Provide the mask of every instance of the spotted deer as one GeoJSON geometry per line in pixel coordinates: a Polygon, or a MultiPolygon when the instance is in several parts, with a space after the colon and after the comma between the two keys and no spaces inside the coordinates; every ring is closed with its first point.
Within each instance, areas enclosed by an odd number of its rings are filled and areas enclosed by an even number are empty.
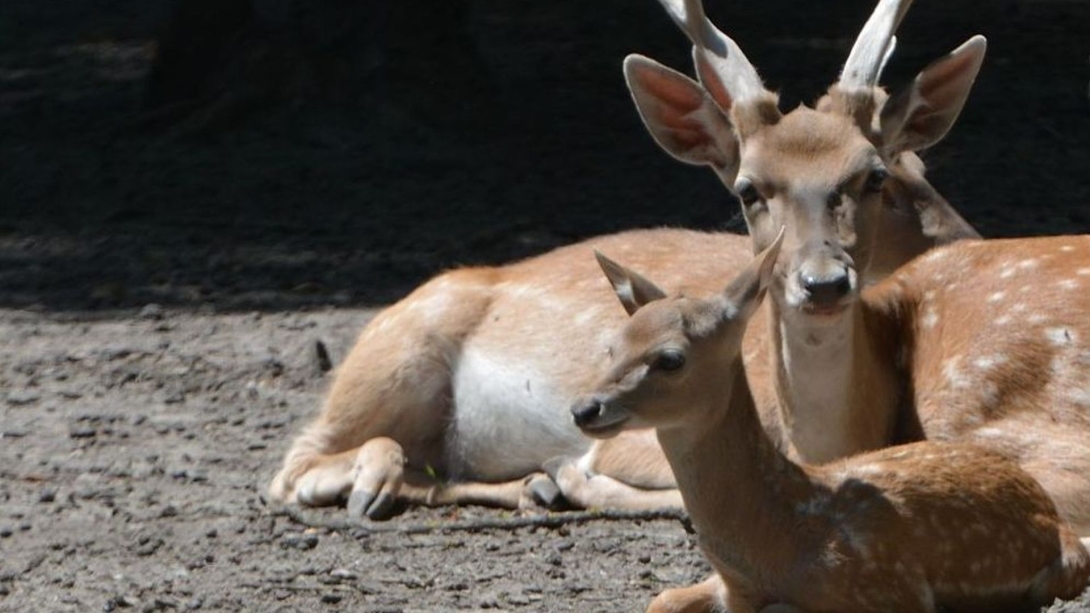
{"type": "Polygon", "coordinates": [[[882,0],[864,30],[881,34],[852,51],[841,78],[814,110],[801,107],[784,116],[736,45],[706,19],[699,0],[663,0],[694,42],[696,62],[704,87],[652,61],[634,56],[626,64],[630,80],[649,85],[635,88],[637,105],[660,144],[678,158],[718,165],[717,170],[739,196],[755,250],[766,249],[782,226],[787,229],[771,291],[768,333],[773,406],[762,410],[792,456],[809,463],[825,462],[894,443],[922,439],[969,441],[1013,459],[1047,489],[1062,515],[1081,535],[1090,535],[1090,281],[1090,236],[959,242],[932,250],[864,292],[858,279],[876,248],[879,213],[904,151],[927,146],[948,130],[982,61],[985,41],[977,36],[922,72],[908,89],[887,98],[875,88],[874,75],[907,1],[882,0]],[[697,94],[712,94],[716,107],[693,112],[697,94]],[[678,125],[686,126],[686,139],[670,140],[678,125]]]}
{"type": "MultiPolygon", "coordinates": [[[[576,457],[591,450],[591,442],[572,425],[567,409],[578,390],[588,385],[604,363],[606,330],[617,328],[625,321],[590,257],[595,248],[617,254],[659,278],[671,290],[702,294],[717,290],[719,280],[739,270],[753,253],[749,238],[733,235],[656,228],[596,238],[511,265],[456,270],[441,274],[381,313],[366,326],[334,378],[320,415],[295,439],[269,489],[273,500],[311,505],[347,503],[350,514],[377,517],[387,514],[397,498],[424,504],[471,502],[515,508],[528,500],[524,480],[553,457],[576,457]]],[[[877,279],[930,247],[978,235],[924,178],[922,165],[909,148],[894,156],[879,193],[867,196],[874,210],[870,265],[857,267],[858,274],[877,279]]],[[[610,441],[609,452],[595,451],[587,464],[602,474],[571,488],[571,498],[600,506],[664,506],[681,504],[671,473],[651,432],[634,432],[610,441]]],[[[669,134],[647,122],[658,140],[681,146],[689,136],[699,136],[698,122],[719,119],[717,141],[693,144],[705,157],[691,151],[682,158],[710,165],[732,189],[737,150],[716,96],[690,80],[674,102],[686,105],[669,134]]],[[[958,96],[932,96],[928,89],[912,88],[952,123],[975,72],[972,66],[938,64],[917,79],[940,91],[955,88],[958,96]]],[[[831,111],[812,111],[782,125],[782,133],[804,143],[813,131],[843,129],[852,143],[866,140],[860,128],[831,111]]],[[[764,406],[774,406],[766,326],[753,326],[746,342],[751,376],[764,406]]],[[[642,60],[626,62],[629,89],[645,111],[673,75],[642,60]]],[[[857,45],[870,45],[875,35],[864,30],[857,45]]],[[[945,125],[930,131],[933,142],[945,131],[945,125]]],[[[639,296],[638,281],[628,289],[639,296]]]]}
{"type": "Polygon", "coordinates": [[[659,595],[650,611],[710,611],[721,603],[731,612],[853,612],[1022,611],[1079,595],[1090,580],[1090,553],[1059,515],[1048,493],[1015,462],[991,450],[964,443],[920,442],[876,451],[821,466],[794,463],[786,456],[764,431],[743,367],[742,338],[748,321],[774,280],[782,233],[723,291],[705,299],[648,291],[612,345],[611,365],[589,396],[571,408],[575,423],[589,436],[605,439],[627,429],[654,428],[673,472],[704,552],[719,577],[680,592],[659,595]]]}
{"type": "MultiPolygon", "coordinates": [[[[904,0],[880,0],[854,44],[839,79],[814,108],[802,106],[784,115],[739,46],[708,20],[699,1],[659,0],[668,13],[694,43],[694,62],[700,83],[641,55],[628,56],[624,72],[634,101],[649,132],[663,149],[685,163],[709,166],[739,199],[756,250],[768,245],[773,227],[787,226],[784,276],[776,281],[770,326],[763,326],[769,344],[762,353],[747,341],[747,367],[767,429],[796,457],[811,462],[826,461],[888,445],[904,434],[894,432],[899,411],[853,410],[858,407],[910,404],[901,388],[905,384],[891,364],[871,363],[853,348],[864,341],[868,331],[850,334],[848,308],[857,302],[863,274],[876,279],[909,254],[922,252],[915,237],[888,230],[915,209],[923,223],[943,207],[915,208],[921,194],[935,194],[924,180],[917,151],[937,143],[950,129],[963,106],[983,60],[985,41],[979,35],[920,72],[911,84],[889,96],[877,85],[882,68],[894,45],[894,32],[911,2],[904,0]]],[[[648,471],[627,469],[653,455],[654,440],[644,434],[598,443],[574,463],[555,462],[548,468],[567,497],[583,506],[654,507],[665,498],[639,479],[648,471]]]]}

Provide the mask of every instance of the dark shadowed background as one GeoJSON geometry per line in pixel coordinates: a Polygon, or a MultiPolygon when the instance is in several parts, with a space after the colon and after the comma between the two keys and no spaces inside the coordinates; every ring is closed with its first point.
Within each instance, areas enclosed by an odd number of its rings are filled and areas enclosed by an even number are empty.
{"type": "MultiPolygon", "coordinates": [[[[571,0],[402,0],[387,4],[341,0],[117,0],[101,2],[6,0],[0,4],[0,305],[65,310],[166,305],[261,309],[320,304],[382,304],[444,267],[511,260],[598,233],[655,225],[742,230],[734,202],[709,171],[675,163],[647,137],[628,98],[619,66],[626,53],[640,52],[688,71],[688,44],[653,0],[578,2],[571,0]]],[[[991,41],[984,69],[962,117],[947,140],[925,154],[932,181],[985,236],[1090,232],[1090,2],[1079,0],[917,0],[899,35],[900,44],[884,82],[902,84],[924,65],[979,32],[991,41]]],[[[872,0],[734,2],[707,0],[710,16],[739,42],[787,107],[815,99],[835,77],[872,0]]]]}

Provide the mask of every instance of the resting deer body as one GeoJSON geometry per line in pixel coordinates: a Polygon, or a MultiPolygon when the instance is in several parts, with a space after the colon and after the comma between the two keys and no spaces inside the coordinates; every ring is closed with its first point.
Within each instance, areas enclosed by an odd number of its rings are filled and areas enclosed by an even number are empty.
{"type": "Polygon", "coordinates": [[[746,324],[771,282],[780,240],[776,241],[721,294],[706,298],[654,295],[635,310],[612,348],[612,365],[588,399],[572,407],[574,421],[591,437],[609,437],[627,429],[653,427],[672,468],[704,552],[720,577],[690,589],[681,605],[658,598],[651,608],[656,611],[709,610],[722,603],[733,613],[760,611],[868,612],[1019,611],[1078,595],[1090,580],[1090,554],[1058,514],[1047,492],[1012,460],[974,445],[926,442],[885,449],[818,467],[794,464],[778,449],[762,427],[743,369],[742,338],[746,324]]]}
{"type": "MultiPolygon", "coordinates": [[[[348,497],[350,513],[382,516],[397,496],[421,503],[475,502],[512,507],[526,500],[522,481],[551,457],[583,455],[592,444],[571,425],[566,408],[604,351],[601,331],[618,326],[623,321],[587,256],[595,248],[617,253],[663,280],[670,289],[705,293],[716,290],[718,280],[738,270],[753,251],[745,237],[667,230],[649,230],[598,238],[510,266],[459,270],[440,275],[373,319],[339,369],[320,416],[296,439],[270,489],[273,499],[314,505],[335,504],[348,497]],[[449,486],[435,483],[428,473],[464,483],[449,486]]],[[[907,149],[890,168],[874,223],[880,240],[866,274],[878,279],[926,248],[977,235],[925,180],[921,162],[907,149]]],[[[582,483],[580,493],[564,482],[573,500],[599,506],[655,507],[681,504],[669,470],[653,437],[633,434],[592,449],[581,465],[604,474],[582,483]]],[[[755,326],[747,342],[753,384],[773,417],[778,403],[773,401],[766,326],[755,326]]],[[[790,129],[801,139],[836,115],[801,114],[790,129]]],[[[697,103],[690,111],[721,114],[710,95],[695,83],[684,101],[697,103]]],[[[629,85],[638,100],[649,86],[630,76],[629,85]]],[[[714,147],[704,147],[711,158],[698,163],[719,164],[721,156],[714,147]]],[[[716,166],[717,174],[733,187],[733,179],[716,166]]],[[[859,134],[854,125],[845,123],[846,134],[859,134]]]]}

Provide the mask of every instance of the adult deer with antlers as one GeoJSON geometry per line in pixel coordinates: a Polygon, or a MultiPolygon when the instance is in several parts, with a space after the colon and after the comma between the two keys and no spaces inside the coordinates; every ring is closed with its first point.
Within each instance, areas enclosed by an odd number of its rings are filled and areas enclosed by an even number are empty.
{"type": "MultiPolygon", "coordinates": [[[[658,597],[652,611],[709,611],[722,602],[730,612],[852,612],[1021,611],[1077,596],[1090,580],[1090,554],[1058,513],[1047,492],[1014,462],[993,451],[966,444],[923,442],[872,452],[817,468],[788,461],[764,431],[742,367],[741,348],[745,326],[770,286],[783,233],[721,294],[701,299],[649,291],[650,300],[621,296],[627,308],[635,302],[636,309],[613,345],[612,364],[588,398],[572,407],[574,421],[591,437],[610,437],[625,429],[653,427],[671,465],[704,552],[725,585],[721,590],[716,579],[689,589],[685,609],[658,597]],[[693,590],[715,598],[691,599],[693,590]]],[[[637,276],[610,262],[610,274],[637,276]]]]}
{"type": "Polygon", "coordinates": [[[922,73],[908,89],[887,99],[875,86],[876,69],[908,1],[882,0],[864,30],[878,34],[853,50],[840,80],[814,110],[801,107],[784,116],[736,45],[706,19],[699,0],[663,1],[694,42],[696,63],[703,86],[646,58],[630,57],[626,65],[637,103],[650,131],[667,151],[687,161],[712,165],[740,196],[755,249],[767,248],[779,227],[788,228],[771,292],[769,335],[775,407],[762,407],[767,420],[783,432],[782,445],[802,461],[824,462],[902,441],[928,439],[972,441],[1013,459],[1045,486],[1062,514],[1082,535],[1090,535],[1090,295],[1090,236],[963,242],[933,250],[861,294],[858,278],[877,246],[875,235],[882,203],[905,150],[927,146],[948,130],[985,53],[983,38],[975,37],[922,73]]]}
{"type": "MultiPolygon", "coordinates": [[[[397,496],[421,503],[476,502],[511,507],[525,499],[523,479],[538,470],[549,457],[582,455],[591,444],[571,423],[566,409],[577,391],[592,382],[606,350],[603,332],[624,323],[589,257],[594,248],[615,253],[659,278],[671,289],[708,294],[746,262],[752,249],[746,237],[670,230],[646,230],[598,238],[506,267],[456,270],[437,277],[374,318],[338,370],[321,415],[296,439],[270,489],[273,499],[314,505],[335,504],[348,497],[350,513],[376,517],[387,513],[397,496]],[[460,483],[436,484],[429,474],[434,472],[460,483]]],[[[908,145],[891,157],[881,185],[867,193],[869,233],[858,240],[872,251],[869,267],[857,266],[857,273],[878,277],[934,245],[977,235],[923,178],[922,166],[908,145]]],[[[682,158],[710,165],[732,189],[739,150],[718,100],[724,91],[710,93],[689,80],[689,89],[660,90],[676,74],[643,60],[628,60],[625,71],[635,100],[655,106],[655,92],[682,97],[672,102],[685,107],[665,132],[648,123],[658,139],[678,149],[718,117],[716,141],[697,143],[682,158]]],[[[593,455],[591,465],[617,477],[592,480],[590,491],[610,506],[681,504],[670,473],[652,436],[636,433],[593,455]],[[632,490],[644,494],[637,502],[627,496],[632,490]],[[624,459],[611,467],[610,458],[624,459]]],[[[920,107],[905,112],[906,134],[927,145],[939,138],[957,115],[979,63],[953,61],[926,70],[910,91],[944,119],[940,122],[920,118],[920,107]]],[[[859,126],[830,109],[797,114],[776,132],[785,146],[794,139],[804,157],[810,133],[833,129],[848,143],[868,142],[859,126]]],[[[764,352],[770,347],[765,326],[755,326],[746,343],[754,385],[766,406],[776,406],[764,352]]],[[[865,29],[855,47],[892,47],[865,29]]],[[[627,289],[636,296],[643,290],[637,281],[627,289]]],[[[589,492],[584,483],[573,499],[589,492]]],[[[869,69],[877,77],[880,61],[869,69]]],[[[670,113],[669,99],[659,106],[670,113]]],[[[830,172],[840,162],[830,158],[830,172]]]]}

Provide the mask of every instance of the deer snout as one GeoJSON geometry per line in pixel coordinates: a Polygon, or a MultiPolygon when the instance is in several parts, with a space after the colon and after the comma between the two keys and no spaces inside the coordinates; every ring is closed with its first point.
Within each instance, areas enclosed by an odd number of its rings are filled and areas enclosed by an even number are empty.
{"type": "Polygon", "coordinates": [[[604,411],[604,404],[600,399],[593,398],[579,401],[570,409],[576,426],[582,428],[593,425],[595,421],[601,416],[604,411]]]}
{"type": "Polygon", "coordinates": [[[810,302],[816,307],[834,307],[850,293],[852,286],[848,267],[840,266],[830,270],[816,274],[805,271],[799,271],[799,285],[807,294],[810,302]]]}

